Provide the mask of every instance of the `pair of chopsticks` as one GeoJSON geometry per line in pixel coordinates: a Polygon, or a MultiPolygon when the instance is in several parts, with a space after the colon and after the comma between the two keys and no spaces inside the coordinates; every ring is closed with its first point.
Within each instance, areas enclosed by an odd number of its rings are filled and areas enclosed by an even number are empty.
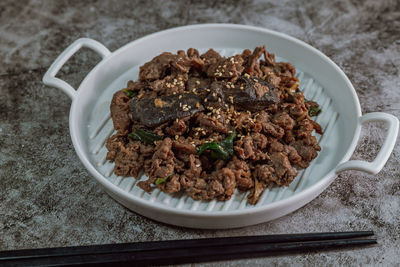
{"type": "Polygon", "coordinates": [[[42,265],[76,265],[83,264],[110,265],[114,263],[140,266],[149,265],[156,265],[175,264],[237,259],[306,252],[374,244],[378,243],[376,239],[358,239],[360,238],[374,235],[373,231],[356,231],[354,232],[312,233],[300,234],[293,234],[215,238],[145,242],[100,245],[69,247],[4,251],[0,251],[0,265],[28,265],[33,266],[42,265]]]}

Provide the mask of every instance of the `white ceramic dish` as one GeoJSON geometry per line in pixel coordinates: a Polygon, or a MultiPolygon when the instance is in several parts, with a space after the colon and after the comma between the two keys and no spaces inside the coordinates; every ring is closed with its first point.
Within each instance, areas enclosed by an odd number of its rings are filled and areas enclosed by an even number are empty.
{"type": "Polygon", "coordinates": [[[321,52],[301,41],[286,35],[262,28],[240,25],[218,24],[203,24],[176,28],[149,35],[126,45],[112,53],[99,42],[85,38],[75,41],[56,59],[43,78],[44,84],[61,89],[72,99],[69,124],[71,137],[78,156],[88,170],[105,188],[110,195],[125,206],[138,213],[156,220],[175,225],[197,228],[231,228],[251,225],[274,219],[287,214],[301,207],[319,195],[334,179],[337,173],[346,170],[357,170],[373,173],[379,172],[386,162],[394,146],[398,132],[398,120],[394,116],[383,113],[371,113],[362,115],[359,102],[354,89],[347,77],[340,68],[321,52]],[[150,195],[135,186],[137,181],[133,178],[116,177],[112,172],[114,164],[105,161],[106,149],[104,145],[105,141],[113,132],[109,109],[112,94],[125,86],[128,80],[137,79],[138,67],[164,51],[175,52],[180,49],[196,48],[203,52],[209,48],[213,48],[225,55],[241,52],[245,48],[252,48],[263,44],[280,58],[290,62],[296,66],[303,91],[307,98],[315,100],[322,105],[322,112],[317,119],[325,133],[318,137],[322,149],[318,156],[306,170],[301,172],[289,187],[277,188],[267,188],[256,206],[246,204],[246,195],[236,192],[232,199],[226,202],[213,201],[209,202],[195,201],[185,196],[171,196],[157,190],[150,195]],[[92,49],[103,57],[102,61],[87,75],[77,90],[55,76],[65,62],[82,47],[87,47],[92,49]],[[356,146],[360,133],[362,124],[370,121],[384,121],[388,126],[387,136],[375,160],[371,162],[349,160],[356,146]]]}

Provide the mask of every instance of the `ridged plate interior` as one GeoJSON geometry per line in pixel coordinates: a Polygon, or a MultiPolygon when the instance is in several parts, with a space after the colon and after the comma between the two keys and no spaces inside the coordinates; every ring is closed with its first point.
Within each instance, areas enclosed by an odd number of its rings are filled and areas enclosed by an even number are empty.
{"type": "MultiPolygon", "coordinates": [[[[140,198],[158,205],[159,206],[168,206],[177,209],[183,210],[222,211],[248,209],[255,206],[247,204],[247,193],[240,193],[237,190],[230,200],[224,202],[215,200],[211,201],[195,201],[189,197],[182,194],[170,195],[156,189],[150,194],[146,193],[141,189],[135,185],[138,181],[148,179],[143,175],[139,180],[132,177],[122,177],[116,176],[113,172],[114,164],[110,162],[106,161],[107,150],[105,144],[108,137],[115,133],[110,115],[109,107],[113,94],[117,91],[126,86],[127,81],[137,79],[138,75],[139,66],[135,66],[122,75],[109,86],[99,98],[91,115],[88,125],[88,139],[89,149],[91,153],[90,160],[100,173],[111,182],[136,198],[140,198]]],[[[339,114],[335,111],[333,103],[331,99],[317,80],[310,75],[296,68],[297,72],[297,76],[300,81],[300,88],[307,99],[316,101],[321,107],[323,112],[318,117],[314,118],[322,127],[324,135],[315,135],[322,149],[317,157],[310,165],[307,169],[300,171],[295,180],[291,183],[289,187],[271,187],[267,188],[260,198],[256,206],[267,205],[289,197],[294,195],[305,189],[317,181],[321,176],[321,171],[317,171],[314,165],[321,164],[322,158],[326,160],[331,150],[328,146],[327,140],[339,136],[338,131],[338,120],[339,114]]],[[[216,49],[222,56],[229,56],[243,52],[242,50],[224,49],[220,50],[216,49]]],[[[277,61],[285,61],[284,59],[277,57],[277,61]]]]}

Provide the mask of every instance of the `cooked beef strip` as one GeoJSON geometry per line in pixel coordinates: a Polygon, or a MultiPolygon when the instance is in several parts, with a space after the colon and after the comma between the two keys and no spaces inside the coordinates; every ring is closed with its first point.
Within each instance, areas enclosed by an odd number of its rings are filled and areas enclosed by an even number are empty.
{"type": "Polygon", "coordinates": [[[177,70],[186,74],[189,70],[192,62],[185,54],[179,53],[179,50],[177,55],[167,52],[165,52],[160,55],[156,57],[151,61],[146,63],[140,68],[139,77],[139,81],[152,81],[160,79],[166,76],[172,69],[177,70]]]}
{"type": "Polygon", "coordinates": [[[253,52],[251,56],[249,57],[247,62],[246,65],[246,72],[253,75],[254,76],[259,76],[256,74],[262,75],[262,71],[260,69],[258,62],[259,57],[264,54],[266,50],[265,47],[265,46],[261,47],[256,47],[253,52]]]}
{"type": "MultiPolygon", "coordinates": [[[[188,128],[185,118],[181,118],[183,119],[177,119],[174,121],[173,122],[171,126],[166,128],[165,130],[167,134],[172,135],[170,136],[180,135],[184,134],[187,130],[188,128]]],[[[188,118],[190,117],[185,117],[188,118]]]]}
{"type": "Polygon", "coordinates": [[[248,203],[255,204],[268,185],[288,186],[297,174],[297,171],[308,166],[320,149],[312,132],[322,133],[321,128],[308,114],[309,109],[318,105],[313,102],[305,102],[304,96],[298,88],[299,81],[294,77],[295,69],[290,63],[276,62],[274,54],[269,53],[264,47],[256,47],[253,52],[247,49],[240,54],[225,58],[212,49],[201,55],[196,49],[190,48],[187,52],[179,51],[175,54],[165,52],[141,66],[138,81],[128,81],[127,90],[137,93],[131,100],[123,90],[114,94],[110,108],[116,134],[107,139],[107,159],[115,163],[114,171],[117,175],[139,177],[144,171],[150,179],[137,183],[147,193],[157,187],[168,193],[184,192],[196,200],[225,200],[230,199],[236,188],[243,191],[249,190],[248,203]],[[211,150],[198,156],[197,150],[202,144],[214,142],[220,144],[232,131],[236,131],[237,136],[233,141],[233,156],[228,160],[216,160],[211,157],[211,150]],[[127,135],[135,126],[158,135],[163,138],[151,144],[145,144],[131,138],[127,135]],[[163,179],[162,183],[156,183],[157,179],[163,179]],[[258,60],[264,54],[264,60],[258,60]]]}
{"type": "Polygon", "coordinates": [[[129,117],[129,104],[130,98],[121,90],[114,94],[111,104],[110,108],[113,121],[114,129],[115,129],[124,133],[127,133],[132,123],[129,117]]]}

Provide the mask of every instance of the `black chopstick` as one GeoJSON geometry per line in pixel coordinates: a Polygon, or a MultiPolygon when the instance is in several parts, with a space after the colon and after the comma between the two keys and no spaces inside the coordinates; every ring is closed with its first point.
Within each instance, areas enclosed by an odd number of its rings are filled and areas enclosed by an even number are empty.
{"type": "Polygon", "coordinates": [[[73,247],[39,249],[8,251],[0,252],[0,263],[10,263],[36,265],[46,265],[51,264],[63,265],[77,264],[126,263],[142,265],[155,264],[169,264],[206,261],[263,256],[292,252],[299,252],[361,245],[376,244],[376,239],[348,239],[373,235],[373,231],[358,231],[356,232],[321,233],[254,236],[181,240],[130,243],[73,247]]]}
{"type": "Polygon", "coordinates": [[[134,252],[166,249],[173,249],[190,247],[195,248],[203,247],[216,246],[239,245],[255,243],[270,243],[293,242],[342,239],[349,238],[365,237],[374,235],[374,231],[353,231],[351,232],[335,232],[313,233],[288,234],[253,236],[246,236],[215,238],[192,239],[180,240],[144,242],[114,244],[68,247],[37,249],[24,250],[6,251],[0,252],[0,261],[5,259],[22,258],[49,257],[61,255],[97,254],[110,253],[134,252]]]}

